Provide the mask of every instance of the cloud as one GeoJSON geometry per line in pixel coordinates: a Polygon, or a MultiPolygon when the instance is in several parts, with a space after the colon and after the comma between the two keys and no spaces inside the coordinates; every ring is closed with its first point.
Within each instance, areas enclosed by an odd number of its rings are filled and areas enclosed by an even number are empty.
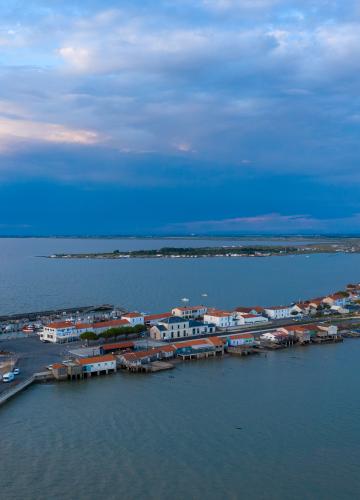
{"type": "Polygon", "coordinates": [[[241,233],[281,232],[285,233],[318,232],[322,233],[331,231],[336,232],[336,231],[343,232],[347,231],[351,232],[360,230],[360,213],[356,213],[345,217],[323,218],[318,218],[308,215],[285,215],[278,213],[270,213],[260,215],[245,217],[239,217],[217,220],[192,221],[184,223],[179,223],[167,226],[167,230],[185,232],[214,234],[219,233],[241,233]]]}
{"type": "Polygon", "coordinates": [[[217,161],[220,176],[236,167],[240,170],[251,169],[255,176],[267,172],[311,175],[323,179],[345,171],[349,179],[354,175],[359,154],[357,117],[360,113],[357,97],[359,84],[360,38],[360,16],[351,0],[344,9],[343,2],[319,0],[316,5],[310,0],[215,0],[142,2],[140,6],[130,2],[106,1],[107,10],[99,0],[77,4],[66,0],[57,6],[41,0],[34,0],[31,8],[23,11],[0,8],[0,39],[6,39],[0,71],[0,116],[2,120],[0,143],[3,150],[16,140],[30,145],[34,142],[91,145],[100,143],[110,150],[140,155],[148,154],[192,156],[194,172],[201,162],[217,161]]]}
{"type": "Polygon", "coordinates": [[[95,132],[87,130],[75,129],[69,128],[62,125],[51,123],[44,123],[27,120],[19,120],[0,118],[0,151],[7,151],[17,144],[31,141],[59,144],[68,144],[91,145],[98,143],[100,139],[99,135],[95,132]]]}
{"type": "Polygon", "coordinates": [[[225,10],[232,10],[236,9],[247,10],[264,9],[272,7],[280,3],[281,0],[203,0],[203,5],[208,8],[222,11],[225,10]]]}

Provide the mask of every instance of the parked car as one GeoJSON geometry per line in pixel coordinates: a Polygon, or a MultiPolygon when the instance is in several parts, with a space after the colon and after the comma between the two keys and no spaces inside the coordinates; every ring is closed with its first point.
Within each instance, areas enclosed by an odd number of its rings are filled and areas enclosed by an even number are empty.
{"type": "Polygon", "coordinates": [[[13,373],[11,372],[7,372],[9,373],[5,373],[2,377],[2,381],[6,383],[6,382],[10,382],[14,380],[15,377],[13,373]]]}
{"type": "Polygon", "coordinates": [[[15,375],[21,374],[20,373],[20,369],[18,368],[14,368],[12,373],[15,375]]]}

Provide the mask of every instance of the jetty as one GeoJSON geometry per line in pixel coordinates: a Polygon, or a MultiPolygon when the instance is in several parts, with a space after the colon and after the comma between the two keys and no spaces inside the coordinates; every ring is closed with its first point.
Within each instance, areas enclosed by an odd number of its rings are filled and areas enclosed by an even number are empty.
{"type": "MultiPolygon", "coordinates": [[[[26,320],[35,321],[42,318],[47,317],[56,317],[62,315],[69,315],[79,313],[83,314],[93,312],[104,312],[113,310],[115,306],[108,304],[104,304],[100,305],[83,306],[48,310],[23,313],[18,313],[0,316],[0,322],[6,322],[26,320]]],[[[122,310],[122,307],[117,309],[122,310]]],[[[124,313],[127,310],[123,309],[124,313]]]]}
{"type": "Polygon", "coordinates": [[[37,373],[18,383],[14,385],[5,391],[0,394],[0,406],[5,403],[12,398],[22,391],[26,389],[33,384],[37,382],[47,382],[54,379],[53,374],[50,371],[37,373]]]}

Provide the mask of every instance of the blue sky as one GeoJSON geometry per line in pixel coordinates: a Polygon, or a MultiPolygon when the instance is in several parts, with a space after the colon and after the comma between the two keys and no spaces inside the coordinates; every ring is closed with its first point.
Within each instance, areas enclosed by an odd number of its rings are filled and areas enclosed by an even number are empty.
{"type": "Polygon", "coordinates": [[[289,233],[360,232],[359,162],[360,154],[360,6],[352,0],[162,0],[155,1],[57,0],[2,1],[0,5],[0,234],[177,234],[273,232],[289,233]]]}

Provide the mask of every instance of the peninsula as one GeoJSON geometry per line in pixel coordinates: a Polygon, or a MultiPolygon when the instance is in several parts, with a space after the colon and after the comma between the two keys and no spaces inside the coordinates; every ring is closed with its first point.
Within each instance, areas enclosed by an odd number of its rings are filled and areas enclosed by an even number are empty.
{"type": "Polygon", "coordinates": [[[192,247],[165,247],[158,249],[149,249],[126,251],[115,250],[111,252],[68,253],[62,253],[45,256],[46,258],[69,259],[117,259],[140,258],[199,258],[222,257],[262,257],[311,254],[324,253],[360,253],[360,243],[346,240],[340,243],[325,243],[286,245],[272,246],[260,245],[244,246],[240,245],[236,246],[192,247]]]}

